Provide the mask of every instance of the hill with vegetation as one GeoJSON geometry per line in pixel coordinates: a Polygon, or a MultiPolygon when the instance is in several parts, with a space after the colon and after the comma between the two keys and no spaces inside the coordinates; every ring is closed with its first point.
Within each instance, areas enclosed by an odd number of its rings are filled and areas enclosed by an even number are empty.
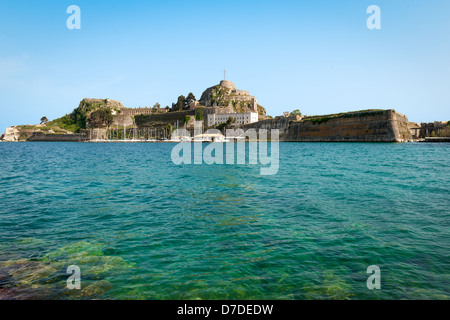
{"type": "Polygon", "coordinates": [[[107,127],[113,123],[113,115],[116,115],[124,107],[121,102],[108,99],[89,99],[85,98],[80,102],[79,106],[70,113],[60,118],[54,120],[47,123],[47,126],[60,128],[60,129],[69,131],[73,133],[78,133],[82,129],[107,127]]]}

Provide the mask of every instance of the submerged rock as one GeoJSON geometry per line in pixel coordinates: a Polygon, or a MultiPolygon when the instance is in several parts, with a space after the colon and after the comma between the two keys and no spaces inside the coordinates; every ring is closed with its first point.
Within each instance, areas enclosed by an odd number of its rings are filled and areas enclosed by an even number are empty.
{"type": "Polygon", "coordinates": [[[49,263],[64,262],[65,266],[74,265],[80,266],[83,277],[92,278],[96,278],[96,276],[105,276],[109,274],[116,273],[134,266],[134,264],[129,264],[121,257],[116,256],[104,255],[105,245],[83,241],[73,243],[56,250],[45,255],[41,261],[47,264],[49,263]]]}
{"type": "MultiPolygon", "coordinates": [[[[104,255],[106,245],[81,241],[70,244],[48,253],[41,258],[35,260],[25,259],[14,259],[0,262],[0,286],[1,292],[0,299],[58,299],[71,298],[76,299],[87,298],[98,298],[113,287],[103,278],[116,275],[124,270],[131,268],[135,265],[127,262],[121,257],[108,255],[104,255]],[[67,280],[69,276],[66,271],[69,265],[76,265],[81,268],[82,290],[67,290],[67,280]]],[[[18,244],[29,244],[33,247],[40,246],[43,242],[31,239],[21,239],[18,244]]]]}
{"type": "Polygon", "coordinates": [[[12,276],[4,270],[0,268],[0,289],[3,289],[8,288],[12,286],[13,280],[12,276]]]}
{"type": "Polygon", "coordinates": [[[0,300],[14,300],[16,294],[14,289],[8,288],[0,288],[0,300]]]}
{"type": "Polygon", "coordinates": [[[61,248],[51,252],[45,255],[41,260],[44,261],[72,258],[87,256],[99,256],[103,255],[103,251],[104,245],[99,244],[95,243],[91,243],[86,241],[79,241],[81,242],[76,242],[65,246],[61,248]]]}
{"type": "Polygon", "coordinates": [[[349,300],[353,295],[351,286],[338,276],[331,272],[327,271],[323,275],[323,279],[321,285],[312,285],[307,287],[303,287],[304,294],[306,299],[311,300],[320,300],[324,299],[329,300],[349,300]]]}
{"type": "Polygon", "coordinates": [[[111,283],[110,283],[106,281],[98,281],[91,284],[90,284],[83,289],[82,289],[81,293],[83,296],[87,296],[91,298],[96,298],[102,295],[111,289],[112,287],[111,283]]]}

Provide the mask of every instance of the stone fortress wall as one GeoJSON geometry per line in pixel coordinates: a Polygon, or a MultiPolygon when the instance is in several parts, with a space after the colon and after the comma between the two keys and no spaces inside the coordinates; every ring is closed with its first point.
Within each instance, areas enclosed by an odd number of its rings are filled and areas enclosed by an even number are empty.
{"type": "Polygon", "coordinates": [[[144,108],[138,107],[140,108],[124,108],[120,110],[119,115],[131,116],[138,115],[148,115],[158,113],[166,113],[169,111],[165,108],[144,108]]]}
{"type": "MultiPolygon", "coordinates": [[[[233,107],[231,106],[228,106],[224,107],[201,107],[202,113],[204,118],[207,118],[208,115],[213,114],[222,114],[233,113],[234,111],[233,107]]],[[[196,108],[196,114],[198,114],[199,110],[199,108],[196,108]]]]}
{"type": "Polygon", "coordinates": [[[280,118],[266,120],[244,126],[245,130],[250,128],[271,130],[272,129],[280,129],[280,141],[303,142],[402,142],[411,141],[412,137],[408,125],[408,121],[407,117],[393,110],[368,110],[366,111],[346,113],[338,115],[325,115],[315,119],[296,121],[280,118]]]}
{"type": "Polygon", "coordinates": [[[89,136],[85,133],[63,134],[45,134],[40,132],[36,132],[32,134],[31,135],[27,141],[33,141],[38,142],[36,141],[49,142],[80,142],[87,141],[89,140],[89,136]]]}
{"type": "Polygon", "coordinates": [[[116,111],[118,110],[125,109],[124,108],[123,104],[119,101],[110,99],[100,99],[84,98],[80,103],[80,107],[86,106],[99,105],[109,108],[116,111]]]}
{"type": "Polygon", "coordinates": [[[402,142],[411,141],[412,137],[408,127],[408,121],[407,117],[393,110],[380,110],[378,111],[364,111],[344,114],[340,117],[330,118],[329,120],[319,123],[312,121],[291,122],[286,141],[329,142],[402,142]]]}

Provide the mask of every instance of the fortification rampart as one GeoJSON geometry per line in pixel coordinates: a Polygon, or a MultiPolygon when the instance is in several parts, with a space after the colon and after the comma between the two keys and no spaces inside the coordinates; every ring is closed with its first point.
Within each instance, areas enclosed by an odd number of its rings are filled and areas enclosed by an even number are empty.
{"type": "Polygon", "coordinates": [[[243,128],[244,130],[251,129],[258,129],[256,130],[263,129],[270,130],[274,129],[278,129],[280,134],[280,141],[285,141],[288,133],[289,131],[290,120],[287,118],[278,118],[274,119],[268,119],[249,124],[244,125],[243,128]]]}
{"type": "Polygon", "coordinates": [[[250,128],[271,130],[272,129],[280,129],[280,141],[317,142],[400,142],[409,141],[412,139],[410,131],[408,127],[408,120],[406,116],[398,113],[394,110],[370,110],[358,112],[344,113],[336,115],[326,115],[306,118],[298,122],[288,118],[269,119],[242,126],[246,130],[250,128]]]}
{"type": "Polygon", "coordinates": [[[406,116],[398,113],[394,110],[382,110],[370,111],[365,111],[317,117],[318,118],[307,118],[302,121],[294,121],[290,123],[286,141],[325,142],[399,142],[410,141],[412,137],[408,127],[408,120],[406,116]]]}
{"type": "MultiPolygon", "coordinates": [[[[221,107],[201,107],[202,113],[204,117],[208,115],[209,114],[224,114],[231,113],[235,112],[233,107],[229,106],[223,106],[221,107]]],[[[198,112],[199,108],[197,108],[196,111],[197,114],[198,112]]]]}
{"type": "Polygon", "coordinates": [[[134,125],[132,116],[128,115],[117,115],[113,116],[113,121],[112,126],[132,126],[134,125]]]}
{"type": "Polygon", "coordinates": [[[38,142],[36,141],[58,142],[79,142],[86,141],[90,138],[85,134],[84,133],[66,134],[46,134],[38,132],[34,132],[28,139],[28,141],[33,141],[38,142]]]}
{"type": "Polygon", "coordinates": [[[149,127],[168,124],[168,123],[173,124],[178,120],[182,124],[184,121],[186,116],[193,117],[195,116],[195,110],[187,110],[189,111],[176,112],[172,112],[160,114],[144,115],[135,116],[135,122],[138,127],[149,127]]]}

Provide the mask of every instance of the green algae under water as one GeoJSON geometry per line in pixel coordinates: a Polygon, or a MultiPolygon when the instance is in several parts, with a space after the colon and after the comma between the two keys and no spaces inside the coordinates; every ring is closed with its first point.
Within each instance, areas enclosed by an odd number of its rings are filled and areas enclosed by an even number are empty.
{"type": "Polygon", "coordinates": [[[0,299],[449,299],[449,282],[450,144],[280,143],[280,171],[274,176],[261,176],[257,165],[173,165],[170,155],[173,144],[5,143],[0,143],[0,299]],[[368,291],[366,268],[377,264],[381,269],[381,290],[368,291]],[[81,290],[67,290],[68,265],[78,265],[81,269],[81,290]]]}

